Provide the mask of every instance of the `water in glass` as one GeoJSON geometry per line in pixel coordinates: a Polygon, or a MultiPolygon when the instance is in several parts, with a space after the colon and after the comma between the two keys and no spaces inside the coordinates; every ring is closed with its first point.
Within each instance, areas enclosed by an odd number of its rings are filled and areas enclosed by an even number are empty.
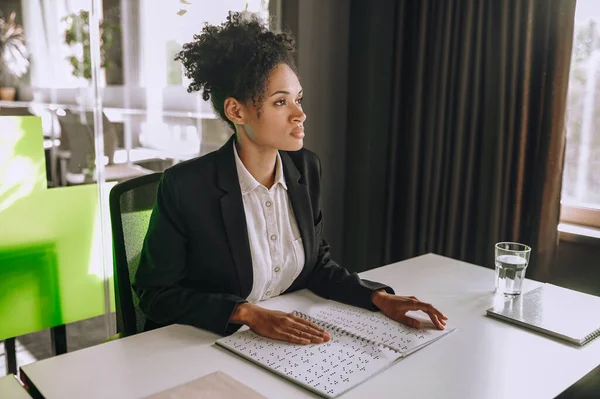
{"type": "Polygon", "coordinates": [[[495,263],[497,279],[497,291],[506,295],[517,295],[521,293],[523,279],[524,281],[526,267],[528,262],[525,258],[515,255],[504,254],[496,257],[495,263]]]}

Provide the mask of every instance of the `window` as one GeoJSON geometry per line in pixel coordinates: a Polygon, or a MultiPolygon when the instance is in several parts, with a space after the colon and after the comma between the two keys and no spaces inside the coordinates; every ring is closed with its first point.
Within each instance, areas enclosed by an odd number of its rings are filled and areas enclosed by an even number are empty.
{"type": "Polygon", "coordinates": [[[567,107],[567,142],[563,180],[561,222],[576,224],[600,228],[600,3],[596,0],[578,0],[575,21],[575,28],[567,107]]]}
{"type": "Polygon", "coordinates": [[[183,85],[187,87],[189,83],[183,75],[180,62],[173,61],[174,56],[179,52],[183,44],[192,40],[194,35],[200,33],[204,23],[217,24],[224,22],[229,10],[237,11],[246,10],[260,14],[262,18],[268,19],[269,13],[269,0],[219,0],[203,1],[193,0],[184,2],[174,1],[155,2],[154,0],[140,0],[140,10],[142,17],[142,28],[141,49],[151,50],[143,53],[141,82],[152,82],[156,85],[158,81],[163,86],[183,85]],[[162,29],[155,29],[158,25],[162,29]],[[155,51],[158,47],[161,51],[155,51]]]}
{"type": "MultiPolygon", "coordinates": [[[[89,35],[86,24],[79,25],[88,18],[82,16],[91,10],[91,0],[73,0],[62,2],[47,0],[23,0],[21,9],[25,33],[31,55],[31,86],[41,88],[70,88],[87,87],[89,83],[89,77],[85,78],[83,71],[86,67],[82,61],[84,50],[82,43],[89,35]],[[70,30],[73,42],[67,43],[66,37],[70,30]],[[80,64],[72,63],[71,57],[80,60],[80,64]]],[[[104,74],[99,79],[104,80],[104,74]]]]}

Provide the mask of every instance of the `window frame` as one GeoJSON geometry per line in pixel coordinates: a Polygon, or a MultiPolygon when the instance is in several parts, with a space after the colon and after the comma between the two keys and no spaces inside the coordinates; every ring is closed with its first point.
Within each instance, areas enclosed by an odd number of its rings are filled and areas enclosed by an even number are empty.
{"type": "Polygon", "coordinates": [[[591,208],[561,204],[560,223],[566,223],[600,229],[600,209],[591,208]]]}

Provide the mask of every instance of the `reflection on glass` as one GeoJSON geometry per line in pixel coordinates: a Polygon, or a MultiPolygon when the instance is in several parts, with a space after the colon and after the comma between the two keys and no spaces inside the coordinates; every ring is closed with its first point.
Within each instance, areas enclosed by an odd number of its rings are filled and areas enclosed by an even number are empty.
{"type": "MultiPolygon", "coordinates": [[[[213,151],[223,144],[231,133],[225,124],[219,121],[208,103],[203,102],[199,95],[187,93],[188,82],[180,62],[173,60],[185,42],[189,42],[201,29],[204,22],[216,24],[224,21],[229,10],[247,10],[260,13],[268,19],[269,2],[265,0],[237,0],[173,2],[102,0],[100,4],[101,70],[99,81],[102,101],[104,144],[102,163],[107,166],[106,181],[120,181],[142,173],[161,171],[175,163],[213,151]]],[[[31,61],[31,71],[19,81],[17,101],[10,104],[0,102],[0,108],[26,107],[31,113],[42,117],[47,149],[50,187],[96,182],[94,145],[89,139],[97,128],[89,116],[94,106],[91,87],[90,10],[92,0],[71,0],[63,3],[50,0],[24,0],[14,6],[17,18],[22,24],[31,61]],[[81,116],[78,121],[72,115],[81,116]]]]}
{"type": "MultiPolygon", "coordinates": [[[[18,208],[17,221],[27,215],[48,240],[53,262],[61,281],[60,292],[65,295],[60,309],[66,323],[101,315],[107,304],[105,281],[111,277],[110,234],[104,234],[99,226],[107,223],[109,214],[105,199],[100,201],[100,193],[107,194],[115,183],[140,175],[163,170],[178,162],[216,150],[225,142],[231,133],[226,125],[217,119],[209,104],[202,101],[199,93],[189,94],[181,64],[174,60],[175,54],[201,30],[204,21],[215,24],[225,20],[229,10],[250,10],[268,17],[269,2],[265,0],[190,0],[186,4],[179,1],[131,0],[93,0],[98,12],[91,13],[92,0],[22,0],[0,3],[0,12],[7,17],[15,12],[15,22],[22,27],[30,68],[15,81],[16,96],[13,101],[0,100],[0,115],[32,115],[40,117],[42,129],[37,129],[41,162],[33,163],[15,156],[15,149],[24,142],[18,130],[9,131],[0,146],[0,180],[6,184],[0,190],[0,208],[11,211],[0,212],[2,218],[18,208]],[[30,197],[36,180],[48,186],[36,199],[34,212],[23,215],[23,198],[30,197]],[[94,62],[91,55],[99,50],[101,66],[97,83],[93,79],[94,62]],[[89,33],[100,28],[101,45],[94,48],[89,33]],[[99,104],[102,124],[97,126],[92,113],[99,104]],[[92,88],[100,87],[99,102],[94,97],[92,88]],[[99,190],[97,181],[105,181],[99,190]]],[[[0,245],[5,244],[8,236],[1,236],[0,245]]]]}
{"type": "Polygon", "coordinates": [[[46,177],[44,171],[42,147],[42,139],[39,135],[40,131],[40,122],[38,118],[32,117],[0,117],[0,213],[9,208],[18,200],[26,197],[33,192],[46,189],[46,177]]]}

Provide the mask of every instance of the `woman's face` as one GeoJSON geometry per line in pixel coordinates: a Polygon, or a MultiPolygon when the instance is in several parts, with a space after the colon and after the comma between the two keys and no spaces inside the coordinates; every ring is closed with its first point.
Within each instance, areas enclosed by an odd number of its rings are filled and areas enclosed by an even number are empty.
{"type": "Polygon", "coordinates": [[[302,99],[303,93],[298,78],[291,68],[285,64],[279,64],[271,73],[269,77],[266,90],[261,108],[257,109],[251,100],[244,105],[244,127],[249,139],[258,146],[287,151],[297,151],[303,147],[304,129],[303,125],[306,116],[302,109],[302,99]]]}

